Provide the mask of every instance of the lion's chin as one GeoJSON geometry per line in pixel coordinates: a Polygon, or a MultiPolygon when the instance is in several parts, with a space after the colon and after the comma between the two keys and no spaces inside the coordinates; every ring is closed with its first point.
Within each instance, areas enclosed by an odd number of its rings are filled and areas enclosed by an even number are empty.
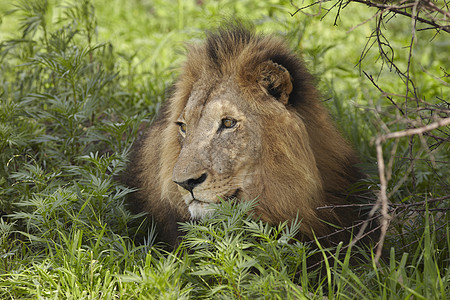
{"type": "Polygon", "coordinates": [[[206,217],[211,216],[214,210],[211,206],[211,203],[203,202],[195,200],[194,200],[190,203],[188,208],[191,216],[191,219],[196,220],[198,220],[206,217]]]}
{"type": "Polygon", "coordinates": [[[228,196],[221,197],[217,197],[216,202],[210,201],[203,201],[195,199],[189,197],[189,199],[185,201],[188,206],[189,211],[191,216],[191,219],[195,220],[199,220],[203,218],[211,216],[214,211],[214,207],[210,204],[217,204],[219,203],[219,199],[224,199],[229,200],[237,198],[240,191],[240,189],[236,189],[233,193],[228,196]]]}

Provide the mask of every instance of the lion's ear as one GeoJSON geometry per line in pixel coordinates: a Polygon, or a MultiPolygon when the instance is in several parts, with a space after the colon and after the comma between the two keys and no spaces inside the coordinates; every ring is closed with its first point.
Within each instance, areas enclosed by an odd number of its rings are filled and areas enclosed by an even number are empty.
{"type": "Polygon", "coordinates": [[[263,90],[270,95],[285,105],[288,103],[289,96],[293,89],[293,87],[290,74],[286,68],[272,61],[266,61],[259,66],[257,70],[258,78],[258,82],[263,90]]]}

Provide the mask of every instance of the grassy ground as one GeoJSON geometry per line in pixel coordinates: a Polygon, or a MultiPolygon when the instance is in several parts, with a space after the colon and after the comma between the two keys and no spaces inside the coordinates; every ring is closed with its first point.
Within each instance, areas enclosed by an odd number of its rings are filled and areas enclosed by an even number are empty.
{"type": "MultiPolygon", "coordinates": [[[[358,150],[374,183],[378,185],[373,138],[381,132],[404,129],[406,124],[399,122],[390,102],[355,67],[372,28],[371,21],[351,29],[373,15],[369,9],[353,4],[343,10],[337,26],[333,26],[335,11],[323,18],[301,14],[289,15],[296,10],[288,1],[137,1],[0,1],[0,196],[0,299],[128,299],[239,298],[298,299],[327,297],[342,299],[445,299],[449,292],[448,250],[450,243],[446,199],[431,207],[422,205],[416,210],[400,210],[399,218],[393,223],[387,241],[389,257],[385,265],[378,267],[372,264],[349,268],[347,259],[328,267],[329,276],[319,282],[312,281],[313,272],[306,272],[305,258],[311,254],[305,245],[285,243],[295,230],[295,224],[284,224],[272,229],[245,216],[251,204],[232,206],[226,203],[215,216],[199,226],[186,224],[186,242],[170,254],[150,241],[135,246],[129,223],[136,219],[123,206],[124,196],[131,191],[113,179],[124,167],[130,146],[142,124],[151,121],[182,63],[185,42],[196,42],[204,36],[204,30],[219,25],[224,19],[236,16],[254,21],[258,30],[285,36],[291,46],[303,56],[311,70],[320,79],[319,86],[338,124],[358,150]]],[[[396,204],[420,202],[427,198],[445,198],[448,194],[448,163],[449,155],[448,143],[434,150],[429,140],[419,140],[411,149],[408,139],[384,144],[386,161],[393,157],[391,179],[389,183],[390,200],[396,204]],[[416,152],[413,177],[408,161],[403,159],[411,151],[416,152]]],[[[423,32],[415,45],[414,68],[410,71],[424,100],[443,106],[450,91],[447,85],[436,79],[448,63],[448,39],[440,34],[431,41],[433,33],[423,32]]],[[[364,59],[361,69],[374,76],[386,91],[401,94],[404,88],[402,79],[382,65],[375,47],[364,59]]],[[[399,19],[391,22],[391,39],[400,66],[405,68],[411,21],[399,19]]],[[[411,114],[412,120],[422,115],[411,114]]]]}

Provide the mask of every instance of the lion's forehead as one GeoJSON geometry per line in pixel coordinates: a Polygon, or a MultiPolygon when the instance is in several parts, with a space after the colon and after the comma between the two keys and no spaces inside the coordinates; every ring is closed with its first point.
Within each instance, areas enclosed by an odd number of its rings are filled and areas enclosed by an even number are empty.
{"type": "Polygon", "coordinates": [[[224,82],[226,83],[216,85],[214,88],[205,89],[204,85],[200,87],[192,90],[181,116],[186,120],[198,120],[208,118],[213,118],[218,121],[224,117],[230,117],[237,118],[243,115],[243,100],[242,96],[236,88],[232,86],[229,82],[224,82]]]}

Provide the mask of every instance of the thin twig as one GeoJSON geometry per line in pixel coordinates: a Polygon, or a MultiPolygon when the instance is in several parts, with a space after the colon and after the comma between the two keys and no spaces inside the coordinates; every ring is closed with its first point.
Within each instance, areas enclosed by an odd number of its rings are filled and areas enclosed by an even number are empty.
{"type": "Polygon", "coordinates": [[[376,139],[381,141],[379,142],[383,142],[388,139],[404,137],[414,135],[419,135],[424,133],[438,128],[441,127],[450,125],[450,117],[440,119],[428,125],[422,127],[409,129],[402,131],[393,132],[382,135],[376,139]]]}
{"type": "Polygon", "coordinates": [[[433,130],[442,126],[446,126],[450,124],[450,117],[448,118],[442,119],[423,127],[404,130],[404,131],[393,132],[378,136],[375,143],[376,147],[378,167],[380,182],[380,190],[378,203],[380,203],[381,207],[381,226],[380,243],[377,248],[375,259],[375,262],[378,263],[382,253],[382,248],[388,227],[391,217],[388,213],[387,181],[386,176],[385,166],[383,156],[382,143],[389,139],[398,138],[415,135],[421,135],[425,132],[433,130]]]}
{"type": "Polygon", "coordinates": [[[376,84],[372,76],[367,74],[364,70],[363,73],[372,83],[389,101],[399,110],[402,115],[405,115],[404,111],[399,107],[393,99],[376,84]]]}

